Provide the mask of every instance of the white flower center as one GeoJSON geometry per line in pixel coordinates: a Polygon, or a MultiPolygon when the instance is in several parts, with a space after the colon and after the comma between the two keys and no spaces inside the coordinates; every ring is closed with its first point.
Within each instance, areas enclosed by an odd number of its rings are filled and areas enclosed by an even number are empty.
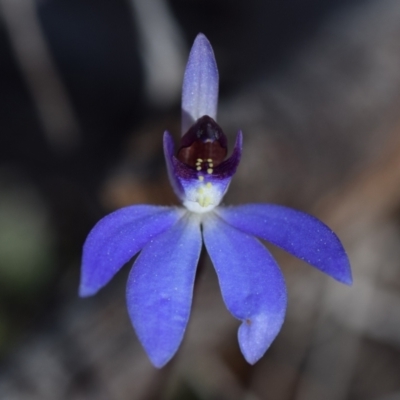
{"type": "Polygon", "coordinates": [[[223,193],[210,182],[206,183],[199,179],[199,184],[194,186],[190,190],[186,192],[186,198],[183,204],[188,210],[197,213],[203,213],[208,212],[218,206],[222,198],[223,193]]]}

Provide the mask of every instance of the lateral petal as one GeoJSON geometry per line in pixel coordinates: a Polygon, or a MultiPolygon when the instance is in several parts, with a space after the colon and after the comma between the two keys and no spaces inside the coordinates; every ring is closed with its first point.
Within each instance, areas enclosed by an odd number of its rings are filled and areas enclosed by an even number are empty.
{"type": "Polygon", "coordinates": [[[129,314],[133,325],[138,337],[154,366],[159,368],[166,364],[173,356],[181,343],[189,317],[192,299],[194,280],[202,243],[199,218],[188,213],[178,221],[168,230],[149,242],[144,248],[137,259],[130,274],[127,286],[127,301],[129,314]]]}
{"type": "Polygon", "coordinates": [[[150,240],[173,225],[183,214],[184,209],[146,205],[135,205],[120,209],[108,215],[99,221],[89,234],[84,245],[79,293],[81,297],[91,296],[108,283],[124,264],[130,260],[150,240]]]}
{"type": "Polygon", "coordinates": [[[283,323],[286,310],[287,299],[286,288],[283,276],[277,264],[266,248],[255,238],[231,226],[216,215],[211,215],[203,221],[203,234],[205,245],[216,270],[218,277],[224,302],[231,313],[242,322],[238,332],[238,337],[241,350],[248,363],[253,364],[261,358],[279,332],[283,323]]]}
{"type": "Polygon", "coordinates": [[[350,285],[352,284],[352,275],[349,260],[339,239],[332,230],[318,219],[306,213],[282,206],[269,204],[248,204],[244,205],[226,208],[218,208],[217,212],[225,221],[244,232],[257,236],[272,243],[322,271],[340,282],[350,285]]]}
{"type": "Polygon", "coordinates": [[[180,200],[184,200],[184,190],[180,181],[176,173],[176,172],[173,160],[175,158],[174,153],[175,155],[175,148],[173,139],[169,131],[165,131],[163,138],[163,146],[168,176],[170,182],[175,194],[180,200]]]}

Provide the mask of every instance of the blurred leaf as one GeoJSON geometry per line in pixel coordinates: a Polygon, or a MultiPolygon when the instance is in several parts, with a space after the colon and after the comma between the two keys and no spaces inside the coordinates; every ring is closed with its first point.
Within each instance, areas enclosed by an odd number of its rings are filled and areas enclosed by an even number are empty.
{"type": "Polygon", "coordinates": [[[53,247],[54,242],[51,227],[49,223],[49,216],[45,206],[39,195],[32,186],[18,179],[4,179],[0,178],[0,285],[2,293],[27,296],[38,291],[49,278],[53,269],[54,252],[53,247]]]}

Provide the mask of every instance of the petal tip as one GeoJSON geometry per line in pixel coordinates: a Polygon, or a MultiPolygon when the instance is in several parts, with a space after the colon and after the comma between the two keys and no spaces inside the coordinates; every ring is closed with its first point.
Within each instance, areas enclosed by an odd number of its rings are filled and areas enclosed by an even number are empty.
{"type": "Polygon", "coordinates": [[[172,135],[168,130],[164,131],[163,137],[164,155],[169,158],[173,156],[175,151],[174,140],[172,135]]]}
{"type": "Polygon", "coordinates": [[[351,271],[349,266],[349,268],[344,275],[339,281],[340,282],[349,286],[352,286],[353,284],[353,279],[351,271]]]}
{"type": "Polygon", "coordinates": [[[206,36],[206,35],[200,32],[201,33],[198,33],[193,43],[192,50],[193,51],[197,51],[202,49],[205,50],[213,52],[212,51],[212,47],[210,42],[206,36]]]}
{"type": "Polygon", "coordinates": [[[237,146],[240,150],[240,151],[242,150],[243,142],[243,134],[241,130],[240,129],[237,133],[235,145],[236,148],[237,146]]]}
{"type": "Polygon", "coordinates": [[[264,355],[268,348],[271,342],[266,343],[265,340],[259,339],[257,340],[255,333],[255,329],[251,326],[249,320],[245,320],[239,328],[238,337],[240,349],[244,357],[249,364],[253,365],[264,355]]]}
{"type": "Polygon", "coordinates": [[[170,139],[168,138],[172,138],[172,137],[171,133],[167,130],[165,130],[164,133],[163,137],[164,141],[170,139]]]}
{"type": "Polygon", "coordinates": [[[157,357],[153,355],[149,355],[149,359],[151,363],[155,368],[160,369],[162,368],[171,360],[172,356],[170,357],[164,358],[166,357],[157,357]]]}
{"type": "Polygon", "coordinates": [[[337,239],[339,248],[339,254],[337,254],[335,262],[330,265],[330,268],[326,268],[325,273],[339,282],[352,287],[353,281],[351,267],[349,259],[344,248],[339,240],[335,235],[337,239]]]}
{"type": "Polygon", "coordinates": [[[78,293],[79,297],[84,298],[89,297],[95,295],[98,291],[98,289],[94,289],[82,284],[81,284],[79,288],[78,293]]]}
{"type": "Polygon", "coordinates": [[[249,364],[254,365],[266,352],[280,331],[284,320],[284,313],[279,313],[274,317],[261,314],[254,317],[244,320],[238,331],[238,338],[241,351],[246,360],[249,364]]]}

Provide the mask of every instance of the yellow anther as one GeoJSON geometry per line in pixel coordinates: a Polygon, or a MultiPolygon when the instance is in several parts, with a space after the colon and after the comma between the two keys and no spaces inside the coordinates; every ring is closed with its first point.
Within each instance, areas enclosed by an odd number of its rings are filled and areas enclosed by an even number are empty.
{"type": "Polygon", "coordinates": [[[208,168],[207,171],[208,174],[212,174],[213,173],[213,169],[212,168],[208,168]]]}
{"type": "Polygon", "coordinates": [[[204,181],[204,176],[200,175],[201,176],[198,176],[199,181],[204,181]]]}
{"type": "Polygon", "coordinates": [[[212,183],[210,182],[209,181],[206,185],[207,188],[211,188],[212,187],[212,183]]]}
{"type": "Polygon", "coordinates": [[[208,158],[207,161],[209,163],[214,161],[210,158],[208,158]]]}
{"type": "Polygon", "coordinates": [[[203,207],[207,207],[211,204],[211,200],[209,196],[205,196],[203,200],[202,208],[203,207]]]}
{"type": "Polygon", "coordinates": [[[196,169],[198,171],[200,171],[202,169],[201,166],[197,166],[196,169]]]}

